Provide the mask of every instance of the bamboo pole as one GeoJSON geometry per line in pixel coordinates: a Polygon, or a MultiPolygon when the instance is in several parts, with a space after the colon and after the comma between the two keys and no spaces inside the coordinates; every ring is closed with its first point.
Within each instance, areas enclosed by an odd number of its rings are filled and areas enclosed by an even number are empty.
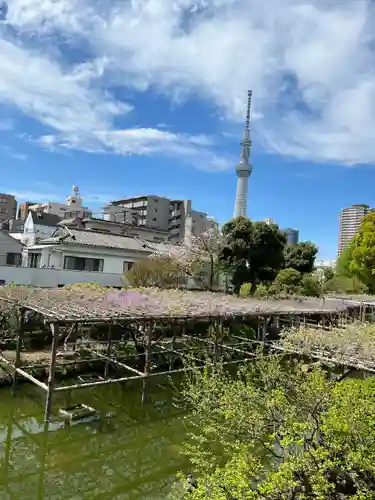
{"type": "Polygon", "coordinates": [[[112,363],[122,368],[124,368],[128,370],[143,376],[143,372],[140,371],[130,366],[115,359],[101,354],[95,351],[93,351],[99,358],[107,360],[110,363],[112,363]]]}
{"type": "MultiPolygon", "coordinates": [[[[254,356],[254,354],[247,351],[230,346],[226,344],[223,344],[223,349],[226,349],[234,351],[234,352],[238,352],[242,354],[251,355],[249,356],[254,356]]],[[[196,337],[188,336],[190,338],[198,340],[202,342],[208,343],[212,345],[215,343],[207,339],[204,339],[196,337]]],[[[262,343],[262,341],[258,341],[258,343],[262,343]]]]}
{"type": "MultiPolygon", "coordinates": [[[[101,381],[78,384],[67,386],[61,386],[55,388],[55,392],[60,392],[77,390],[95,387],[99,386],[112,385],[129,381],[140,380],[147,378],[148,379],[154,377],[162,376],[180,373],[185,373],[193,370],[198,367],[188,367],[169,371],[149,373],[146,378],[144,375],[140,376],[123,377],[116,379],[109,379],[101,381]]],[[[237,360],[233,360],[222,363],[226,365],[238,364],[244,362],[253,361],[254,357],[237,360]]]]}
{"type": "Polygon", "coordinates": [[[17,367],[15,371],[21,375],[25,378],[44,390],[47,391],[48,391],[48,386],[31,375],[25,371],[17,367]]]}
{"type": "MultiPolygon", "coordinates": [[[[185,357],[186,359],[196,361],[202,363],[204,362],[200,359],[190,355],[189,353],[183,353],[177,350],[173,350],[169,349],[168,352],[171,352],[181,357],[185,357]]],[[[164,349],[167,351],[165,347],[160,346],[164,351],[164,349]]],[[[214,365],[211,363],[207,363],[205,364],[214,365]]]]}
{"type": "Polygon", "coordinates": [[[110,324],[108,328],[108,337],[107,354],[107,358],[106,356],[107,361],[105,367],[104,374],[104,378],[108,378],[109,369],[109,365],[110,365],[109,361],[111,357],[112,345],[112,324],[110,324]]]}
{"type": "Polygon", "coordinates": [[[266,317],[263,318],[262,333],[262,337],[261,339],[263,343],[266,339],[267,333],[267,322],[268,318],[266,317]]]}
{"type": "Polygon", "coordinates": [[[144,378],[142,386],[142,403],[145,403],[147,399],[147,386],[146,377],[149,375],[150,371],[150,352],[152,340],[152,326],[153,326],[151,322],[149,322],[147,326],[146,342],[145,349],[145,355],[144,374],[144,378]]]}
{"type": "Polygon", "coordinates": [[[21,353],[23,337],[24,325],[24,317],[25,311],[21,307],[17,312],[17,320],[18,325],[17,329],[16,350],[16,355],[14,367],[13,377],[12,392],[13,396],[15,395],[17,380],[17,368],[19,368],[21,364],[21,353]]]}
{"type": "Polygon", "coordinates": [[[51,354],[49,370],[48,382],[48,386],[46,399],[44,420],[46,424],[49,422],[52,408],[52,402],[55,385],[56,358],[58,342],[58,325],[54,323],[50,325],[52,333],[52,339],[51,354]]]}

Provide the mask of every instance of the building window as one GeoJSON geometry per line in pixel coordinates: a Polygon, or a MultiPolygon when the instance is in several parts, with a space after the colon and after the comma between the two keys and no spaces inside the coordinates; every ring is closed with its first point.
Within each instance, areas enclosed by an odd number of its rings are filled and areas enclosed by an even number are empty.
{"type": "Polygon", "coordinates": [[[22,261],[22,255],[19,253],[7,253],[6,262],[7,265],[18,266],[20,266],[22,261]]]}
{"type": "Polygon", "coordinates": [[[154,218],[151,220],[156,222],[156,220],[158,219],[154,218]]]}
{"type": "Polygon", "coordinates": [[[134,265],[136,263],[129,261],[124,261],[123,264],[123,273],[125,273],[129,271],[134,265]]]}
{"type": "Polygon", "coordinates": [[[101,272],[103,271],[104,259],[100,259],[79,257],[69,256],[64,256],[64,269],[84,271],[101,272]]]}
{"type": "Polygon", "coordinates": [[[40,253],[36,253],[30,252],[28,255],[28,267],[33,268],[39,268],[40,266],[41,255],[40,253]]]}

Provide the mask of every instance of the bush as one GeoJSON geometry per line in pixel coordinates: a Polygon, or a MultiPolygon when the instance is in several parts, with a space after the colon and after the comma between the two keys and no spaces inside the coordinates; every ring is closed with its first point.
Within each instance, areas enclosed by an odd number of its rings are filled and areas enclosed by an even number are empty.
{"type": "Polygon", "coordinates": [[[301,290],[301,294],[305,296],[317,297],[321,295],[321,285],[317,277],[312,274],[304,274],[302,277],[301,290]]]}
{"type": "Polygon", "coordinates": [[[156,257],[156,256],[137,263],[126,273],[125,277],[132,286],[137,288],[142,287],[173,288],[177,288],[185,283],[186,277],[181,267],[177,261],[170,257],[156,257]]]}
{"type": "Polygon", "coordinates": [[[254,293],[254,296],[258,298],[265,298],[269,296],[269,287],[266,285],[262,283],[258,284],[254,293]]]}
{"type": "Polygon", "coordinates": [[[283,294],[292,295],[300,292],[300,288],[302,283],[302,276],[300,272],[292,268],[288,268],[280,271],[274,281],[269,290],[271,294],[275,295],[279,294],[283,294]]]}
{"type": "Polygon", "coordinates": [[[252,284],[247,282],[246,282],[241,285],[239,293],[239,296],[243,298],[246,298],[252,295],[252,284]]]}
{"type": "Polygon", "coordinates": [[[368,288],[357,278],[340,275],[335,275],[329,280],[324,284],[324,293],[350,294],[363,294],[368,292],[368,288]]]}

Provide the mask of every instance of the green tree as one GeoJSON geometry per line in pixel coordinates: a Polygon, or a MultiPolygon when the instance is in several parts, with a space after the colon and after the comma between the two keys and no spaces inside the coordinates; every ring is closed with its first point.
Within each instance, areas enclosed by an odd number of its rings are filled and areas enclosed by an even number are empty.
{"type": "Polygon", "coordinates": [[[333,278],[335,274],[334,269],[331,267],[325,267],[324,266],[322,275],[323,273],[322,279],[323,277],[323,282],[326,282],[333,278]]]}
{"type": "Polygon", "coordinates": [[[283,269],[279,272],[270,288],[270,294],[281,294],[290,295],[300,293],[300,291],[302,280],[302,274],[298,271],[292,268],[286,268],[288,269],[283,269]]]}
{"type": "Polygon", "coordinates": [[[309,242],[301,242],[295,245],[287,245],[285,248],[285,268],[292,268],[302,273],[309,273],[313,272],[315,260],[318,250],[317,246],[313,243],[309,242]]]}
{"type": "Polygon", "coordinates": [[[212,291],[218,282],[221,268],[219,256],[224,244],[224,239],[221,233],[217,230],[203,232],[198,236],[192,236],[180,260],[184,262],[185,267],[190,275],[204,288],[212,291]]]}
{"type": "Polygon", "coordinates": [[[363,500],[375,497],[375,378],[363,380],[354,379],[337,382],[328,380],[324,372],[316,367],[306,374],[301,364],[272,356],[259,358],[256,362],[241,368],[237,376],[233,377],[220,367],[193,372],[186,380],[182,395],[184,405],[192,410],[187,417],[190,434],[184,450],[190,461],[197,483],[191,488],[191,481],[182,480],[173,494],[173,499],[212,500],[250,499],[255,500],[337,500],[352,499],[363,500]]]}
{"type": "Polygon", "coordinates": [[[220,254],[221,261],[231,268],[233,285],[237,294],[243,282],[248,282],[252,284],[252,292],[254,292],[257,283],[265,281],[273,281],[279,270],[283,267],[284,261],[284,255],[283,253],[286,241],[285,235],[279,230],[278,226],[273,224],[269,225],[263,222],[252,222],[249,218],[239,217],[230,221],[223,226],[223,234],[225,238],[225,243],[220,254]]]}
{"type": "Polygon", "coordinates": [[[359,229],[350,246],[350,251],[351,261],[349,267],[351,272],[361,280],[369,289],[371,293],[375,292],[375,212],[372,212],[365,216],[359,229]]]}
{"type": "Polygon", "coordinates": [[[352,251],[353,245],[351,244],[346,248],[345,248],[337,260],[335,272],[336,275],[344,276],[349,277],[353,277],[353,272],[351,268],[351,264],[353,259],[352,251]]]}

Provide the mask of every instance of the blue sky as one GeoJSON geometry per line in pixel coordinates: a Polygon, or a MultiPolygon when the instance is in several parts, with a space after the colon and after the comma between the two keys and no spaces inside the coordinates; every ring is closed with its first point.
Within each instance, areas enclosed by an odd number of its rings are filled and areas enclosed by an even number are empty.
{"type": "Polygon", "coordinates": [[[118,197],[146,193],[193,200],[193,206],[224,222],[232,216],[236,184],[235,167],[239,157],[241,136],[248,88],[253,89],[253,171],[249,184],[248,216],[257,220],[271,216],[282,227],[299,228],[301,239],[317,242],[321,259],[332,259],[336,255],[339,210],[355,202],[374,205],[375,163],[375,142],[373,136],[375,117],[375,83],[373,47],[374,5],[370,0],[328,2],[319,0],[264,0],[261,4],[254,0],[28,0],[9,0],[6,9],[0,10],[0,191],[15,193],[19,198],[39,201],[62,200],[68,195],[73,184],[78,184],[86,204],[96,211],[105,202],[118,197]]]}

